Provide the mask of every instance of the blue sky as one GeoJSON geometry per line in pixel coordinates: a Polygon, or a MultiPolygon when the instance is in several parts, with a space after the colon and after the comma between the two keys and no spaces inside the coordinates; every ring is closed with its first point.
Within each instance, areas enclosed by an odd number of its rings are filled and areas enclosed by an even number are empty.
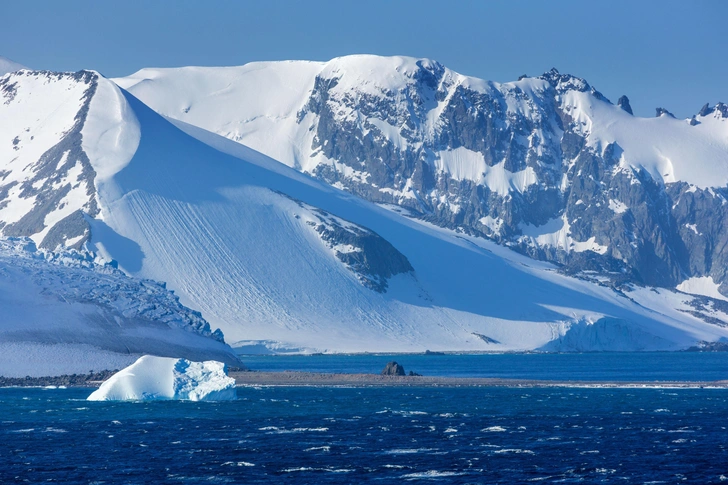
{"type": "Polygon", "coordinates": [[[638,116],[654,116],[654,108],[661,105],[681,117],[691,116],[706,102],[728,101],[728,62],[724,62],[728,45],[728,1],[552,1],[380,1],[191,1],[187,0],[59,1],[22,0],[1,5],[0,54],[32,68],[60,70],[95,69],[110,77],[129,74],[141,68],[192,65],[237,65],[256,60],[304,59],[322,60],[353,53],[417,56],[435,59],[458,72],[497,81],[511,81],[521,74],[537,75],[553,67],[583,77],[613,101],[627,93],[638,116]]]}

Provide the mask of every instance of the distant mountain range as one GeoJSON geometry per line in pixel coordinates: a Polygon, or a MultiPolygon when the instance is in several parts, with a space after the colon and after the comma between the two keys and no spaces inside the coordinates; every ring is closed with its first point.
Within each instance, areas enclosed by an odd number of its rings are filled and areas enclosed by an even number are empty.
{"type": "Polygon", "coordinates": [[[724,104],[705,108],[691,120],[676,120],[666,113],[654,119],[633,118],[625,98],[616,107],[583,80],[554,71],[503,85],[462,76],[428,60],[351,56],[324,63],[298,62],[257,63],[231,68],[147,69],[126,78],[109,80],[90,70],[73,73],[21,70],[0,77],[0,232],[4,237],[29,238],[49,255],[77,249],[103,261],[116,261],[129,279],[165,282],[185,306],[200,312],[204,323],[223,331],[227,344],[249,351],[582,350],[675,350],[728,338],[728,299],[720,291],[726,278],[724,209],[728,174],[728,129],[724,104]]]}

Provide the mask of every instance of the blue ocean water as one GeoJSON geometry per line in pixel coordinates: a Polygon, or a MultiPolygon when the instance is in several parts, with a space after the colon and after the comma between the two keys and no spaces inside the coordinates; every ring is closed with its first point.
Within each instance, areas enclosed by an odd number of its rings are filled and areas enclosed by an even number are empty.
{"type": "Polygon", "coordinates": [[[217,403],[165,402],[112,403],[86,402],[89,389],[0,389],[0,483],[129,484],[152,483],[246,483],[483,483],[720,483],[728,478],[728,391],[719,389],[483,388],[261,388],[239,388],[237,401],[217,403]]]}
{"type": "Polygon", "coordinates": [[[728,379],[728,353],[670,352],[610,352],[606,353],[587,353],[477,354],[473,355],[441,354],[418,354],[296,355],[282,356],[250,355],[241,357],[249,369],[263,371],[281,371],[286,370],[343,373],[379,373],[387,362],[394,360],[403,365],[406,371],[414,371],[427,376],[468,377],[487,377],[517,379],[558,380],[623,381],[711,381],[728,379]]]}

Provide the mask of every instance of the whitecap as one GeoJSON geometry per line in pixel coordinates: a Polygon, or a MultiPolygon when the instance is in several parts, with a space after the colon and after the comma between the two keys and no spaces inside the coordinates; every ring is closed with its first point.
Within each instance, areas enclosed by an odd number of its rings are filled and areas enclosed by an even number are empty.
{"type": "Polygon", "coordinates": [[[386,454],[396,454],[394,455],[403,454],[415,454],[423,452],[437,451],[437,449],[423,448],[419,448],[417,449],[396,449],[390,450],[383,452],[386,454]]]}
{"type": "Polygon", "coordinates": [[[426,479],[446,477],[461,476],[466,474],[463,472],[457,472],[443,471],[432,470],[424,472],[417,472],[403,475],[401,478],[410,479],[426,479]]]}
{"type": "Polygon", "coordinates": [[[305,449],[303,450],[306,451],[318,451],[329,452],[330,450],[330,446],[321,446],[319,447],[313,447],[305,449]]]}
{"type": "Polygon", "coordinates": [[[520,454],[525,454],[536,455],[534,454],[536,453],[531,450],[519,449],[502,449],[494,451],[494,453],[503,454],[509,453],[520,454]]]}
{"type": "Polygon", "coordinates": [[[401,410],[403,411],[394,411],[391,413],[405,416],[426,415],[430,414],[429,413],[422,411],[407,411],[401,410]]]}
{"type": "Polygon", "coordinates": [[[320,471],[332,473],[347,473],[355,471],[354,469],[336,468],[324,468],[302,467],[295,468],[290,468],[281,470],[282,473],[304,472],[309,471],[320,471]]]}
{"type": "Polygon", "coordinates": [[[260,431],[265,431],[269,434],[288,434],[293,433],[316,432],[326,432],[330,429],[326,427],[308,428],[303,427],[290,429],[280,428],[273,426],[268,427],[259,428],[260,431]]]}
{"type": "Polygon", "coordinates": [[[506,430],[506,428],[499,426],[492,426],[482,429],[481,428],[481,432],[505,432],[506,430]]]}

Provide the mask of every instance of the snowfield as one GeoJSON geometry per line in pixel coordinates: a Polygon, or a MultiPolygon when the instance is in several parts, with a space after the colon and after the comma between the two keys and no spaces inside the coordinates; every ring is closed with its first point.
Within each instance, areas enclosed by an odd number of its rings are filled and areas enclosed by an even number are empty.
{"type": "MultiPolygon", "coordinates": [[[[44,308],[46,285],[39,285],[12,261],[27,261],[36,279],[67,269],[16,256],[6,259],[0,307],[16,314],[12,326],[0,321],[0,330],[24,334],[27,341],[45,343],[55,334],[80,335],[70,342],[121,352],[115,345],[128,345],[130,354],[144,353],[192,358],[192,349],[224,356],[229,350],[207,336],[171,329],[156,313],[146,314],[136,306],[148,280],[166,283],[182,304],[196,311],[232,345],[329,352],[402,352],[432,350],[491,351],[540,349],[555,350],[675,350],[728,336],[728,316],[715,306],[692,307],[695,297],[674,291],[634,289],[621,294],[596,282],[560,275],[552,265],[535,261],[493,243],[412,219],[332,187],[290,167],[296,159],[281,157],[283,164],[233,140],[179,120],[169,121],[126,91],[96,73],[50,77],[38,72],[44,82],[31,81],[33,90],[22,89],[25,78],[9,76],[20,84],[16,98],[0,106],[0,121],[10,109],[39,137],[23,137],[16,150],[10,146],[20,125],[0,122],[1,169],[7,165],[14,184],[3,197],[9,199],[6,225],[47,246],[80,244],[106,261],[115,260],[141,291],[118,300],[91,292],[94,281],[84,291],[91,303],[82,303],[80,296],[67,305],[58,296],[44,308]],[[127,302],[145,323],[128,330],[112,316],[94,328],[99,300],[111,315],[128,311],[127,302]],[[51,150],[55,166],[69,168],[59,180],[56,170],[40,170],[34,160],[51,150]],[[154,325],[165,327],[156,350],[146,348],[154,325]],[[74,152],[64,140],[80,132],[83,154],[74,152]],[[36,323],[29,327],[22,317],[30,309],[38,315],[36,323]],[[63,201],[51,197],[66,183],[70,186],[63,201]],[[45,130],[38,119],[53,123],[53,130],[45,130]]],[[[295,95],[285,88],[290,76],[313,76],[322,67],[315,63],[284,63],[272,74],[248,65],[249,76],[260,75],[281,94],[269,108],[284,117],[296,110],[295,95]]],[[[207,79],[205,70],[187,69],[196,94],[199,82],[209,82],[210,98],[234,106],[226,82],[244,82],[232,67],[227,80],[207,79]]],[[[528,187],[529,176],[492,172],[494,178],[516,190],[528,187]]],[[[469,155],[458,153],[442,163],[465,178],[469,155]]],[[[196,110],[195,100],[182,98],[183,109],[196,110]]],[[[261,95],[249,91],[251,103],[261,95]]],[[[58,295],[67,293],[54,283],[58,295]]],[[[138,89],[149,83],[139,78],[138,89]]]]}
{"type": "Polygon", "coordinates": [[[226,375],[224,363],[214,361],[194,362],[183,359],[165,358],[146,355],[140,358],[134,363],[113,375],[88,397],[88,401],[130,401],[169,400],[211,401],[236,400],[235,380],[226,375]]]}

